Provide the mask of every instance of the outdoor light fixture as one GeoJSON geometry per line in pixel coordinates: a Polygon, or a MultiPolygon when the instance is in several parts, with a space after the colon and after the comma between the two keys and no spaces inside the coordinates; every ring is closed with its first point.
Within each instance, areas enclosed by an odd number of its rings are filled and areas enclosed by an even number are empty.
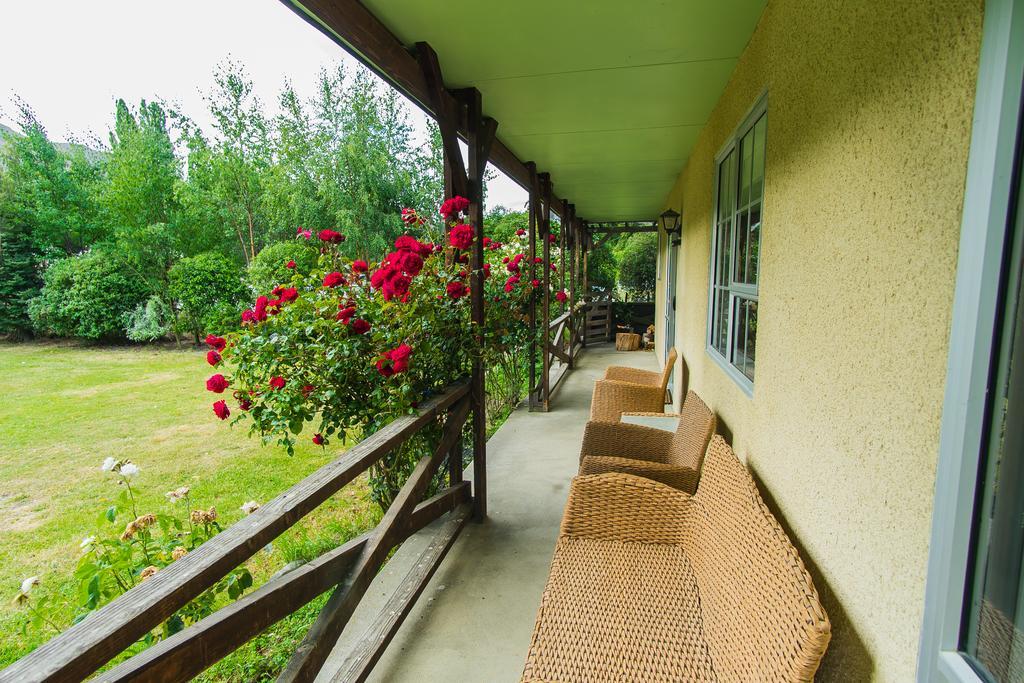
{"type": "Polygon", "coordinates": [[[670,208],[660,214],[659,219],[661,227],[669,237],[681,235],[681,214],[670,208]]]}

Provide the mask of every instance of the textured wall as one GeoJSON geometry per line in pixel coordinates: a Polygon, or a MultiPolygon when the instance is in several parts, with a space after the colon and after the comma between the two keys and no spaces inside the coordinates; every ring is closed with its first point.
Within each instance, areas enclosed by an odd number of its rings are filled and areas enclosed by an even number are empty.
{"type": "Polygon", "coordinates": [[[684,212],[678,291],[677,347],[689,365],[689,384],[717,411],[739,454],[745,458],[809,563],[834,624],[834,638],[819,681],[912,681],[915,672],[959,230],[983,12],[980,0],[772,0],[666,204],[684,212]],[[741,390],[705,352],[714,156],[762,92],[768,92],[768,122],[757,366],[753,399],[741,390]]]}

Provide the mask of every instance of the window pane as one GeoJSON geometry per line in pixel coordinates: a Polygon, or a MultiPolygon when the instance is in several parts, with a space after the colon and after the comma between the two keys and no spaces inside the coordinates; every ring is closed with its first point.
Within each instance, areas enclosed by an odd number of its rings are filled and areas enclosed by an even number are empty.
{"type": "Polygon", "coordinates": [[[750,190],[752,155],[752,139],[753,129],[743,137],[740,143],[740,156],[741,160],[739,172],[739,206],[744,206],[750,202],[750,190]]]}
{"type": "Polygon", "coordinates": [[[747,378],[753,381],[755,360],[757,323],[757,301],[737,296],[734,301],[733,316],[732,362],[747,378]]]}
{"type": "Polygon", "coordinates": [[[748,263],[746,271],[747,279],[745,282],[756,285],[758,281],[759,263],[759,255],[761,220],[761,204],[758,202],[751,206],[749,213],[749,224],[747,241],[748,245],[748,263]]]}
{"type": "Polygon", "coordinates": [[[766,140],[765,136],[766,124],[766,118],[763,114],[754,127],[753,132],[754,137],[753,148],[752,174],[751,191],[751,201],[755,201],[762,198],[764,181],[765,153],[766,140]]]}
{"type": "Polygon", "coordinates": [[[1006,328],[1002,341],[991,411],[993,415],[985,458],[984,491],[977,522],[977,546],[975,552],[975,578],[969,605],[966,653],[998,683],[1018,682],[1024,680],[1024,522],[1024,307],[1020,304],[1024,289],[1018,274],[1018,281],[1009,288],[1004,324],[1006,328]]]}
{"type": "Polygon", "coordinates": [[[733,276],[734,281],[739,282],[747,282],[747,274],[748,232],[748,223],[749,215],[747,210],[742,210],[737,214],[736,225],[736,245],[735,268],[733,276]]]}
{"type": "Polygon", "coordinates": [[[716,287],[715,291],[716,293],[715,308],[713,314],[713,319],[715,322],[714,334],[712,338],[712,342],[715,349],[724,356],[727,354],[727,335],[728,327],[727,323],[729,295],[728,290],[716,287]]]}

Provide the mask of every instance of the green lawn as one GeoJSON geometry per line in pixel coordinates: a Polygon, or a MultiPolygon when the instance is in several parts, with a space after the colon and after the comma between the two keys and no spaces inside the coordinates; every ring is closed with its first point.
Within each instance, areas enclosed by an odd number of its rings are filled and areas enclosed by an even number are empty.
{"type": "MultiPolygon", "coordinates": [[[[171,512],[163,493],[182,485],[190,485],[195,505],[215,506],[225,527],[242,516],[239,506],[252,499],[264,503],[335,456],[337,449],[323,450],[304,440],[293,457],[216,419],[210,410],[214,397],[203,388],[210,369],[200,351],[139,347],[77,347],[60,344],[0,344],[0,555],[0,666],[6,665],[53,634],[22,629],[26,615],[12,601],[25,577],[39,575],[44,589],[61,598],[72,595],[71,575],[79,555],[79,541],[99,528],[97,516],[120,491],[109,474],[99,471],[104,457],[129,458],[142,469],[132,484],[138,489],[140,511],[171,512]]],[[[258,583],[287,561],[314,556],[376,523],[379,514],[369,498],[363,479],[342,491],[301,525],[275,541],[273,552],[256,557],[248,563],[258,583]]],[[[312,611],[255,640],[230,663],[215,670],[215,676],[243,681],[266,676],[267,662],[282,661],[312,611]]],[[[57,619],[71,618],[69,609],[57,619]]]]}

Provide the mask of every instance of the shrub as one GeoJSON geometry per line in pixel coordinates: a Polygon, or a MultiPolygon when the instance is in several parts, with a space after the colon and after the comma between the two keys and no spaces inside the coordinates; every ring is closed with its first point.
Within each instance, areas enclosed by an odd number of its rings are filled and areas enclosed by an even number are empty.
{"type": "Polygon", "coordinates": [[[139,342],[148,342],[163,338],[170,332],[173,321],[171,309],[159,296],[153,295],[143,304],[139,304],[126,318],[126,335],[129,340],[139,342]]]}
{"type": "Polygon", "coordinates": [[[169,271],[169,290],[181,313],[180,324],[193,335],[197,345],[206,331],[215,329],[236,312],[247,294],[242,278],[242,271],[235,263],[219,253],[208,252],[180,260],[169,271]]]}
{"type": "MultiPolygon", "coordinates": [[[[530,339],[526,305],[535,294],[524,258],[525,237],[506,245],[486,239],[484,297],[488,305],[482,346],[477,345],[470,323],[469,268],[463,261],[475,235],[470,225],[450,232],[446,249],[422,243],[409,234],[398,238],[394,251],[374,265],[341,257],[338,239],[326,238],[316,267],[310,273],[295,272],[291,280],[257,297],[254,306],[243,313],[243,327],[227,338],[209,337],[211,365],[223,365],[206,386],[218,395],[212,410],[221,419],[248,420],[251,432],[293,451],[296,438],[313,422],[313,442],[324,446],[333,439],[372,433],[466,373],[474,354],[483,354],[485,365],[493,365],[501,356],[518,354],[530,339]]],[[[418,439],[389,455],[370,472],[374,500],[386,508],[416,461],[430,449],[430,438],[418,439]]]]}
{"type": "Polygon", "coordinates": [[[307,275],[317,266],[318,250],[309,242],[303,239],[295,239],[288,241],[274,243],[261,250],[249,266],[246,276],[247,283],[254,294],[268,292],[277,285],[290,282],[295,271],[307,275]],[[287,265],[291,260],[296,264],[294,269],[288,268],[287,265]]]}
{"type": "Polygon", "coordinates": [[[44,284],[39,296],[30,303],[29,314],[36,331],[46,334],[95,340],[124,338],[125,322],[129,314],[150,295],[146,283],[115,254],[104,250],[94,250],[83,254],[56,261],[47,268],[43,276],[44,284]]]}

